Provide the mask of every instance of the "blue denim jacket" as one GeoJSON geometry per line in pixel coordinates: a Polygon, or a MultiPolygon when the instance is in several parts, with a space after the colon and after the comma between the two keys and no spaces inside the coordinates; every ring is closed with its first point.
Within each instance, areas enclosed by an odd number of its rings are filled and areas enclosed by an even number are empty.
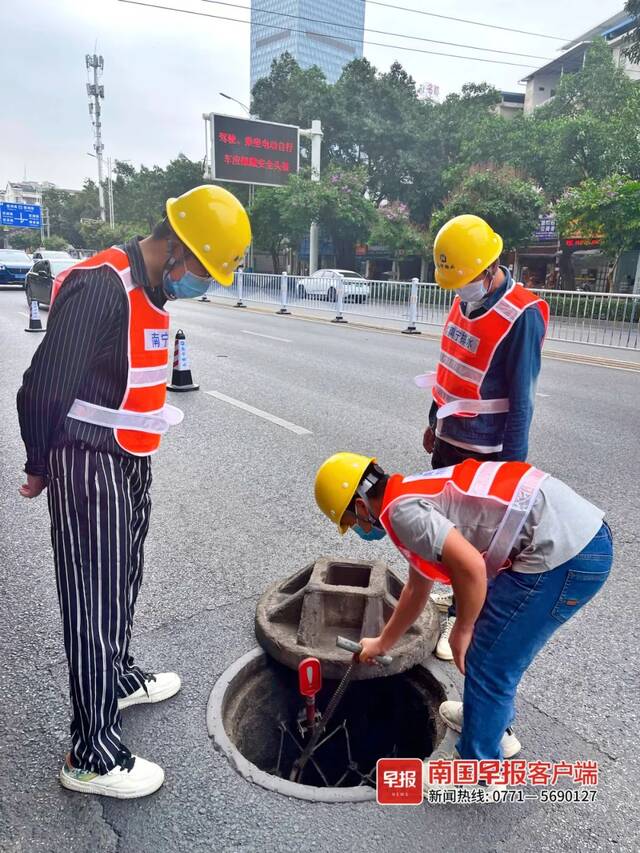
{"type": "MultiPolygon", "coordinates": [[[[528,438],[534,407],[536,385],[541,363],[541,350],[545,329],[541,315],[537,307],[531,306],[523,311],[497,349],[489,369],[481,386],[481,398],[489,399],[509,397],[510,409],[508,413],[479,415],[473,418],[448,417],[440,425],[440,438],[489,448],[502,444],[503,448],[499,455],[502,460],[525,461],[528,453],[528,438]]],[[[514,282],[507,268],[501,267],[506,276],[506,282],[486,299],[481,308],[471,313],[470,318],[479,317],[499,301],[514,282]]],[[[431,426],[435,427],[435,415],[437,407],[433,403],[429,417],[431,426]]]]}

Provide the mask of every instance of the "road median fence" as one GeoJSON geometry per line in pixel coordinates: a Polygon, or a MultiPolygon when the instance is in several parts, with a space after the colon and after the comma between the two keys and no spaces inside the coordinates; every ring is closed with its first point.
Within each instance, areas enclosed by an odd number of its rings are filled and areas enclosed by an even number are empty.
{"type": "MultiPolygon", "coordinates": [[[[413,281],[376,281],[323,277],[317,280],[305,276],[239,272],[235,276],[233,285],[226,289],[215,283],[209,290],[207,297],[231,301],[238,306],[253,303],[272,306],[281,314],[295,314],[296,310],[333,312],[337,322],[348,322],[349,318],[365,318],[408,323],[404,331],[418,333],[420,325],[442,327],[455,294],[443,290],[435,284],[413,281]]],[[[546,300],[550,307],[550,320],[547,339],[632,350],[640,350],[640,294],[596,293],[537,289],[532,291],[546,300]]]]}

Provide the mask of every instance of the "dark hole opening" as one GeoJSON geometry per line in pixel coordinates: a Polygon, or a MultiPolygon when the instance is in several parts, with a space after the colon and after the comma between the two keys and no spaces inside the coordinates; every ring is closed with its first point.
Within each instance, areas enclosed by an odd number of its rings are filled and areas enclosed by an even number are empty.
{"type": "Polygon", "coordinates": [[[328,568],[325,579],[325,584],[368,588],[370,580],[371,567],[367,565],[356,565],[335,563],[331,563],[328,568]]]}
{"type": "MultiPolygon", "coordinates": [[[[437,714],[438,705],[446,698],[442,687],[428,671],[418,666],[404,673],[388,677],[351,682],[323,736],[333,735],[313,753],[316,764],[309,761],[299,782],[321,787],[375,786],[375,768],[377,760],[384,757],[424,757],[429,755],[442,738],[444,730],[437,714]]],[[[299,733],[298,718],[303,716],[304,702],[297,689],[297,674],[267,657],[266,663],[239,682],[222,711],[226,732],[245,758],[266,772],[286,779],[309,737],[299,733]]],[[[322,714],[337,686],[338,681],[326,681],[317,697],[317,708],[322,714]]]]}

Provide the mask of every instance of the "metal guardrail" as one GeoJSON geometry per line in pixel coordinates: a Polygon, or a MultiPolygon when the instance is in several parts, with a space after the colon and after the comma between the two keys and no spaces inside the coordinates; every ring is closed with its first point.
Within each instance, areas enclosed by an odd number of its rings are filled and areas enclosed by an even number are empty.
{"type": "MultiPolygon", "coordinates": [[[[207,295],[234,301],[236,305],[256,303],[274,306],[280,314],[290,313],[296,309],[335,312],[335,322],[345,322],[351,316],[408,323],[405,332],[416,333],[419,326],[442,326],[449,311],[454,294],[431,283],[390,281],[354,280],[323,278],[317,283],[306,276],[291,276],[286,273],[278,274],[250,273],[238,271],[230,289],[214,283],[207,295]]],[[[550,318],[547,339],[640,351],[640,294],[616,294],[536,289],[531,291],[539,295],[550,304],[550,318]]]]}

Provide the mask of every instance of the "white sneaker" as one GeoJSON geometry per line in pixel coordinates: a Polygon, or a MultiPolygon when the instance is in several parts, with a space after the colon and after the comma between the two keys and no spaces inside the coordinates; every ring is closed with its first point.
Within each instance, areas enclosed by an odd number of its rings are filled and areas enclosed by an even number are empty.
{"type": "MultiPolygon", "coordinates": [[[[458,732],[462,732],[463,716],[463,703],[459,701],[449,701],[442,702],[439,708],[439,715],[448,727],[458,732]]],[[[509,726],[506,730],[501,739],[501,748],[504,759],[510,759],[514,757],[521,751],[522,747],[521,743],[509,726]]]]}
{"type": "Polygon", "coordinates": [[[176,673],[169,672],[145,675],[145,685],[128,696],[118,699],[118,709],[121,710],[133,705],[160,702],[176,694],[181,689],[181,682],[180,678],[176,673]]]}
{"type": "Polygon", "coordinates": [[[432,593],[429,597],[439,611],[442,612],[447,613],[449,608],[453,603],[453,593],[432,593]]]}
{"type": "Polygon", "coordinates": [[[453,654],[449,642],[449,637],[456,620],[455,615],[447,618],[436,647],[435,652],[436,657],[445,661],[453,661],[453,654]]]}
{"type": "Polygon", "coordinates": [[[105,774],[99,774],[73,767],[70,762],[70,756],[68,755],[59,775],[62,786],[72,791],[125,799],[137,798],[149,795],[161,787],[165,778],[163,769],[158,765],[130,753],[124,746],[118,756],[118,762],[114,768],[105,774]]]}

